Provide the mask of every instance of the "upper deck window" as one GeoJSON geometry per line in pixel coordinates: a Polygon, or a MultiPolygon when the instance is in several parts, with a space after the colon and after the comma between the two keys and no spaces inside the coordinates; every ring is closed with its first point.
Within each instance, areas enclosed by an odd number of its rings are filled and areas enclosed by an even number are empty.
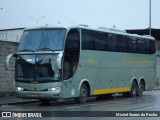
{"type": "Polygon", "coordinates": [[[91,50],[106,50],[107,48],[107,39],[106,39],[108,35],[107,33],[94,31],[92,30],[82,30],[82,49],[91,50]]]}
{"type": "Polygon", "coordinates": [[[137,44],[137,38],[133,37],[129,37],[129,52],[133,53],[137,53],[138,52],[137,49],[138,45],[137,44]]]}
{"type": "Polygon", "coordinates": [[[35,30],[28,30],[24,31],[24,32],[21,39],[18,51],[28,51],[47,50],[55,51],[56,50],[63,50],[63,46],[65,35],[66,30],[64,29],[37,29],[35,30]]]}

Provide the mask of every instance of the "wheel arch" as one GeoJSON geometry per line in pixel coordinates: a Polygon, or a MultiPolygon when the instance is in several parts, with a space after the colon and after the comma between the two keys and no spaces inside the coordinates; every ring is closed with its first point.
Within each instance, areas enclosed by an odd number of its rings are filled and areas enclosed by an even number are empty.
{"type": "Polygon", "coordinates": [[[142,77],[140,77],[138,81],[138,84],[142,81],[144,85],[144,91],[146,88],[146,83],[144,78],[142,77]]]}
{"type": "Polygon", "coordinates": [[[82,84],[85,84],[88,90],[88,96],[92,95],[91,94],[91,88],[88,80],[87,79],[83,79],[82,81],[81,79],[79,86],[78,91],[80,94],[80,89],[82,84]]]}
{"type": "Polygon", "coordinates": [[[131,80],[130,85],[131,87],[132,82],[135,81],[138,87],[138,79],[135,77],[134,76],[131,80]]]}

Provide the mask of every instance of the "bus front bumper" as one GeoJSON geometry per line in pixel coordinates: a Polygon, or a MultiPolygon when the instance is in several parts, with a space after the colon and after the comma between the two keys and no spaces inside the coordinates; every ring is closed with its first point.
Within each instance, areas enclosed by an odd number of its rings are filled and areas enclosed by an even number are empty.
{"type": "Polygon", "coordinates": [[[16,90],[16,95],[18,98],[22,98],[35,99],[45,99],[56,100],[60,98],[61,98],[61,93],[60,92],[56,93],[58,92],[48,91],[22,91],[16,90]]]}

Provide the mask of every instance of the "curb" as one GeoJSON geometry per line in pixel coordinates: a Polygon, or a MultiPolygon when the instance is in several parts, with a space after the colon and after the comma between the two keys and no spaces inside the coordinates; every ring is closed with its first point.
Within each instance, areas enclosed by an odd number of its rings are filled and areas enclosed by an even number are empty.
{"type": "Polygon", "coordinates": [[[153,89],[155,90],[160,90],[160,88],[158,87],[156,88],[153,89]]]}
{"type": "Polygon", "coordinates": [[[154,89],[155,90],[160,90],[160,84],[158,83],[157,83],[154,89]]]}

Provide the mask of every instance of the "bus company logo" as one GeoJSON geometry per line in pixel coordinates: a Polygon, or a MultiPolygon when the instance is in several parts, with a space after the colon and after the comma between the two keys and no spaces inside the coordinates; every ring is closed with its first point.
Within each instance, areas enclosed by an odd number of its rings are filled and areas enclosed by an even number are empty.
{"type": "Polygon", "coordinates": [[[2,112],[2,117],[11,117],[11,112],[2,112]]]}

